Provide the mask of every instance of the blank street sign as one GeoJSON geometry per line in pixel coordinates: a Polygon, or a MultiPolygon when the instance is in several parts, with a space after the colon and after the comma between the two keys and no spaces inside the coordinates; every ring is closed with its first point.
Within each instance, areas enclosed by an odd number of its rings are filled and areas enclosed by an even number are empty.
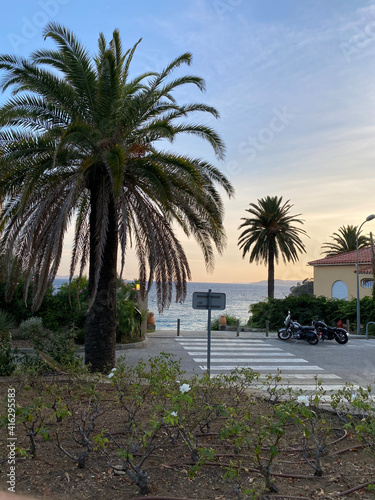
{"type": "MultiPolygon", "coordinates": [[[[193,292],[193,303],[192,307],[195,309],[204,309],[208,310],[209,294],[208,292],[193,292]]],[[[226,293],[211,293],[211,310],[221,310],[225,309],[226,305],[226,293]]]]}

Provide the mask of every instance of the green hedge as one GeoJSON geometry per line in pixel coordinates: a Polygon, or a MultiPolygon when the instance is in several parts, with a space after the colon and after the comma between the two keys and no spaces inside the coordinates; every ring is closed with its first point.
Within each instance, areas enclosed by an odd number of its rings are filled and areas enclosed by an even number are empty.
{"type": "MultiPolygon", "coordinates": [[[[270,329],[276,330],[282,327],[286,316],[290,310],[292,318],[301,324],[310,325],[314,317],[317,316],[329,325],[336,325],[340,318],[344,323],[348,319],[353,329],[356,324],[356,298],[349,301],[336,299],[329,299],[325,297],[311,297],[307,295],[303,295],[298,297],[290,296],[283,299],[269,299],[266,301],[250,305],[250,309],[251,315],[248,322],[248,326],[263,328],[268,319],[270,329]]],[[[370,297],[366,297],[361,300],[361,324],[365,326],[368,321],[375,321],[375,301],[370,297]]]]}
{"type": "Polygon", "coordinates": [[[18,326],[22,322],[34,316],[41,317],[46,328],[56,331],[63,327],[70,327],[74,325],[79,328],[83,328],[87,307],[88,294],[87,287],[87,280],[84,276],[80,281],[76,278],[72,281],[70,291],[68,283],[64,283],[57,292],[54,292],[53,286],[48,287],[40,309],[34,314],[31,309],[32,301],[32,284],[30,287],[26,302],[24,300],[24,284],[21,279],[16,288],[12,299],[10,303],[5,302],[5,298],[6,282],[0,282],[0,308],[13,316],[18,326]]]}
{"type": "MultiPolygon", "coordinates": [[[[229,314],[225,314],[226,321],[226,325],[229,326],[236,326],[237,324],[237,318],[234,316],[229,314]]],[[[213,330],[215,331],[220,329],[219,320],[221,315],[219,316],[218,316],[211,321],[211,330],[213,330]]]]}
{"type": "MultiPolygon", "coordinates": [[[[35,314],[31,312],[32,298],[32,284],[25,304],[23,296],[24,284],[21,280],[17,285],[13,298],[9,304],[5,302],[6,282],[0,282],[0,309],[13,316],[17,326],[32,317],[38,317],[42,319],[45,328],[56,332],[74,327],[81,343],[84,341],[83,332],[88,304],[88,281],[86,277],[74,278],[69,286],[68,282],[62,284],[58,291],[54,291],[53,286],[49,287],[39,310],[35,314]]],[[[138,309],[137,293],[134,282],[125,282],[118,279],[117,288],[117,303],[116,307],[117,317],[117,342],[134,341],[135,337],[140,337],[140,324],[146,313],[138,309]]]]}
{"type": "MultiPolygon", "coordinates": [[[[5,295],[7,284],[3,281],[0,282],[0,308],[13,316],[17,325],[33,316],[31,309],[32,301],[32,285],[31,283],[27,297],[26,304],[24,298],[24,283],[21,279],[17,284],[12,300],[9,303],[5,301],[5,295]]],[[[53,288],[51,285],[47,290],[43,302],[39,311],[38,310],[38,315],[42,317],[47,314],[49,310],[54,308],[53,304],[54,300],[53,293],[53,288]]]]}

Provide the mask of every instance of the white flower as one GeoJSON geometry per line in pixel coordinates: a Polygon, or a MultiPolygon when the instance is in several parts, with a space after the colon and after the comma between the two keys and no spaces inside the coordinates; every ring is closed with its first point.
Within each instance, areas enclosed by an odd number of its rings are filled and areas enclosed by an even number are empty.
{"type": "Polygon", "coordinates": [[[305,405],[306,407],[309,403],[309,399],[308,396],[304,395],[301,395],[297,397],[297,401],[300,403],[305,405]]]}
{"type": "Polygon", "coordinates": [[[111,371],[112,372],[116,371],[116,370],[115,366],[111,371]]]}
{"type": "Polygon", "coordinates": [[[188,392],[191,388],[189,384],[188,384],[185,383],[180,386],[180,392],[183,393],[188,392]]]}
{"type": "Polygon", "coordinates": [[[175,411],[171,412],[171,416],[176,417],[177,417],[177,412],[173,412],[175,411]]]}
{"type": "Polygon", "coordinates": [[[112,378],[114,376],[114,372],[112,371],[111,371],[108,376],[108,378],[112,378]]]}
{"type": "Polygon", "coordinates": [[[351,402],[352,402],[357,398],[357,394],[355,391],[351,396],[351,402]]]}

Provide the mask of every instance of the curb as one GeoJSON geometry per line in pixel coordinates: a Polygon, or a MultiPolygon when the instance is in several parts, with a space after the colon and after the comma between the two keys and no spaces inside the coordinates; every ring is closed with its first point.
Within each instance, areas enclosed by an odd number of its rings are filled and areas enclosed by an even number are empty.
{"type": "MultiPolygon", "coordinates": [[[[131,349],[136,349],[143,348],[147,346],[149,342],[149,338],[148,334],[145,334],[145,339],[142,341],[136,343],[126,344],[116,344],[116,351],[126,350],[131,349]]],[[[22,348],[17,348],[18,353],[19,352],[30,353],[34,352],[34,349],[29,347],[24,347],[22,348]]],[[[79,347],[75,349],[77,353],[84,353],[85,350],[84,347],[79,347]]]]}
{"type": "MultiPolygon", "coordinates": [[[[116,351],[132,349],[137,349],[142,348],[148,345],[149,341],[149,337],[148,334],[145,334],[145,339],[142,341],[134,343],[126,344],[116,344],[116,351]]],[[[78,352],[82,352],[82,354],[85,350],[84,347],[81,347],[75,350],[78,352]]]]}

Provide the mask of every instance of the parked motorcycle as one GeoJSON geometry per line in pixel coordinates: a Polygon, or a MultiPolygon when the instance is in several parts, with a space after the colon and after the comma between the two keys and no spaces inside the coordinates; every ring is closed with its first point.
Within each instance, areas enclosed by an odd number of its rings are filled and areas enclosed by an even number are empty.
{"type": "Polygon", "coordinates": [[[316,317],[313,321],[313,325],[317,333],[319,340],[336,340],[337,343],[342,344],[346,344],[349,339],[349,333],[345,329],[337,327],[330,327],[316,317]]]}
{"type": "Polygon", "coordinates": [[[290,310],[284,322],[285,328],[278,329],[278,335],[279,339],[283,340],[287,340],[291,338],[298,340],[303,340],[307,341],[310,345],[316,345],[319,341],[319,339],[314,326],[302,326],[297,322],[292,320],[291,317],[290,310]]]}

